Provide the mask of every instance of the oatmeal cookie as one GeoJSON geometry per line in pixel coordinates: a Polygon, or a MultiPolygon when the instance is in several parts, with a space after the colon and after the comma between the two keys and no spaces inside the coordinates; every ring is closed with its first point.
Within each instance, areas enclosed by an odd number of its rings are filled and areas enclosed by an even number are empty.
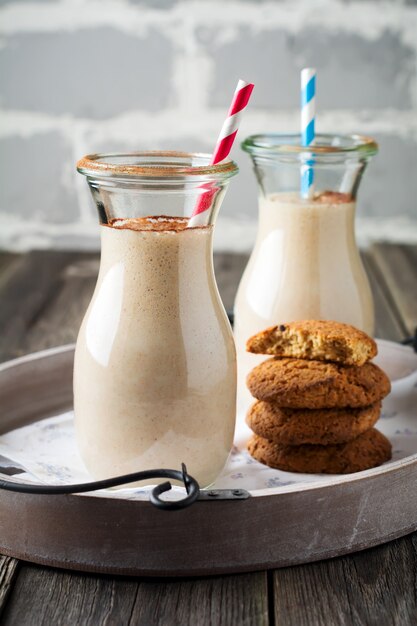
{"type": "Polygon", "coordinates": [[[270,327],[256,334],[247,341],[246,347],[249,352],[264,354],[282,357],[340,362],[345,364],[362,365],[377,355],[377,346],[374,340],[365,333],[350,325],[333,321],[325,321],[307,320],[282,324],[270,327]]]}
{"type": "Polygon", "coordinates": [[[391,445],[388,439],[376,429],[372,428],[350,442],[328,446],[318,445],[287,446],[271,442],[257,435],[253,435],[248,444],[248,450],[254,459],[270,467],[291,472],[322,474],[348,474],[372,468],[382,464],[391,458],[391,445]]]}
{"type": "Polygon", "coordinates": [[[354,409],[350,408],[330,409],[297,409],[281,408],[270,402],[256,401],[248,411],[246,422],[251,429],[259,436],[274,442],[288,445],[319,444],[323,445],[343,443],[351,440],[373,427],[380,415],[381,403],[377,402],[367,407],[354,409]]]}
{"type": "Polygon", "coordinates": [[[247,385],[252,395],[259,400],[274,402],[280,407],[319,409],[324,408],[365,407],[379,401],[390,392],[390,381],[384,372],[376,365],[372,363],[366,363],[361,367],[337,363],[318,361],[312,361],[290,358],[283,359],[274,357],[263,362],[252,370],[247,377],[247,385]]]}

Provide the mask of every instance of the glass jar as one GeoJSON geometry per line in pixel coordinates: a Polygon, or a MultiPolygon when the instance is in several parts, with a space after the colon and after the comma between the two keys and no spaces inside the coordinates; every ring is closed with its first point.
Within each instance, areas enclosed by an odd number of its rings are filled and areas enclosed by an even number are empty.
{"type": "Polygon", "coordinates": [[[322,319],[335,320],[351,324],[372,335],[374,326],[373,298],[355,240],[354,223],[357,194],[361,178],[369,160],[377,151],[377,145],[371,138],[355,135],[317,135],[314,144],[307,148],[300,145],[300,135],[265,134],[248,137],[241,146],[252,158],[259,189],[259,224],[256,243],[240,283],[235,303],[235,334],[239,370],[238,405],[242,411],[251,399],[244,383],[247,373],[259,362],[259,358],[246,352],[245,343],[250,336],[272,325],[303,319],[322,319]],[[300,185],[302,173],[306,167],[313,167],[314,182],[309,198],[301,198],[300,185]]]}
{"type": "Polygon", "coordinates": [[[218,292],[213,270],[212,241],[215,219],[230,178],[237,173],[237,166],[231,161],[212,166],[209,155],[168,152],[144,152],[133,154],[105,154],[88,156],[77,163],[78,171],[85,175],[98,209],[101,235],[101,259],[97,285],[80,329],[76,347],[74,371],[74,403],[76,434],[82,458],[92,475],[98,479],[151,468],[180,468],[182,462],[203,487],[212,483],[225,464],[232,445],[236,405],[236,358],[232,332],[218,292]],[[207,209],[198,227],[186,227],[193,209],[203,198],[207,209]]]}

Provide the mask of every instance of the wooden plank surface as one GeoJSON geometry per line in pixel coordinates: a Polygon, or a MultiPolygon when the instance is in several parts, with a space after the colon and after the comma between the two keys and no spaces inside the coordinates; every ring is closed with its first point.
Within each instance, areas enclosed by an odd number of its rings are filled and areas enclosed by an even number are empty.
{"type": "Polygon", "coordinates": [[[416,552],[416,534],[412,539],[408,537],[391,542],[382,546],[349,556],[307,565],[297,568],[285,568],[274,572],[274,613],[276,626],[373,625],[378,626],[394,625],[403,626],[417,624],[417,608],[415,588],[417,559],[416,552]]]}
{"type": "Polygon", "coordinates": [[[367,251],[362,254],[362,259],[370,281],[374,301],[375,313],[375,336],[377,337],[399,342],[409,335],[408,331],[395,304],[386,288],[380,268],[375,262],[374,257],[367,251]]]}
{"type": "Polygon", "coordinates": [[[12,558],[0,555],[0,624],[2,619],[2,614],[7,602],[17,576],[18,568],[19,564],[17,560],[12,558]]]}
{"type": "MultiPolygon", "coordinates": [[[[135,579],[119,579],[70,573],[33,566],[0,556],[0,610],[4,608],[0,622],[6,624],[98,624],[268,624],[382,624],[417,624],[415,596],[416,548],[416,535],[358,554],[329,561],[264,573],[193,580],[162,581],[135,579]]],[[[91,296],[98,268],[98,256],[93,254],[36,252],[25,256],[0,254],[0,320],[2,331],[0,342],[0,360],[52,346],[74,341],[80,321],[91,296]]],[[[399,341],[414,328],[415,314],[417,248],[379,246],[365,254],[365,263],[369,273],[377,307],[377,335],[399,341]]],[[[231,310],[238,279],[246,262],[246,257],[223,254],[216,257],[215,262],[218,283],[226,308],[231,310]]]]}
{"type": "Polygon", "coordinates": [[[104,576],[94,576],[62,572],[23,564],[12,595],[2,618],[2,626],[24,626],[34,624],[51,624],[55,626],[84,625],[82,626],[121,625],[149,626],[156,624],[187,626],[221,624],[233,626],[255,624],[262,626],[268,624],[268,613],[266,573],[260,573],[190,580],[159,581],[135,579],[115,579],[104,576]],[[36,616],[36,622],[31,620],[36,616]]]}
{"type": "MultiPolygon", "coordinates": [[[[44,314],[53,307],[63,288],[68,282],[68,273],[75,256],[71,253],[35,251],[23,256],[8,273],[7,281],[0,281],[0,327],[2,331],[0,338],[0,359],[4,360],[16,357],[28,352],[56,345],[60,333],[64,332],[74,338],[75,332],[74,320],[70,318],[66,324],[60,324],[42,329],[40,342],[39,335],[34,332],[39,323],[43,324],[44,314]]],[[[66,302],[66,309],[73,304],[81,315],[81,310],[77,299],[66,302]]],[[[85,256],[76,254],[76,258],[82,260],[85,256]]]]}
{"type": "Polygon", "coordinates": [[[0,288],[8,282],[10,275],[11,277],[14,273],[17,265],[23,261],[23,255],[1,251],[0,252],[0,288]]]}
{"type": "Polygon", "coordinates": [[[390,301],[391,308],[397,312],[397,316],[403,323],[408,334],[413,335],[417,326],[417,255],[415,246],[386,244],[382,243],[373,245],[369,250],[369,254],[380,271],[379,280],[380,287],[385,291],[387,297],[390,301]]]}
{"type": "Polygon", "coordinates": [[[226,311],[233,312],[234,300],[239,282],[248,260],[248,255],[240,254],[230,254],[225,253],[221,254],[215,254],[214,259],[214,269],[219,290],[226,311]]]}
{"type": "Polygon", "coordinates": [[[99,266],[97,255],[81,254],[75,258],[71,257],[60,269],[56,278],[54,295],[46,300],[41,310],[31,322],[29,331],[20,343],[20,349],[25,353],[31,352],[51,347],[75,342],[79,327],[92,295],[96,280],[99,266]]]}

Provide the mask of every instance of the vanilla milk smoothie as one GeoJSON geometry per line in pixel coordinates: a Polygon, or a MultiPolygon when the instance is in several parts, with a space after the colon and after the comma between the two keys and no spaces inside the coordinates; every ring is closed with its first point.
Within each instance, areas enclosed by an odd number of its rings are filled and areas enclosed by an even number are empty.
{"type": "Polygon", "coordinates": [[[245,378],[250,369],[265,358],[245,352],[245,343],[249,337],[271,325],[302,319],[326,319],[349,323],[372,335],[374,318],[372,298],[368,281],[355,243],[354,228],[355,203],[349,194],[334,192],[316,193],[313,200],[302,200],[298,192],[290,193],[277,193],[260,198],[259,215],[259,228],[255,247],[239,287],[235,305],[235,336],[237,348],[239,376],[238,397],[245,397],[246,409],[250,398],[245,385],[245,378]]]}
{"type": "Polygon", "coordinates": [[[113,220],[109,225],[101,225],[102,256],[97,287],[81,327],[76,348],[74,376],[74,406],[77,439],[82,457],[92,475],[98,479],[146,469],[162,467],[180,469],[182,461],[203,488],[212,483],[225,464],[232,445],[235,419],[236,364],[234,342],[212,273],[212,226],[185,228],[188,220],[181,218],[133,218],[113,220]]]}

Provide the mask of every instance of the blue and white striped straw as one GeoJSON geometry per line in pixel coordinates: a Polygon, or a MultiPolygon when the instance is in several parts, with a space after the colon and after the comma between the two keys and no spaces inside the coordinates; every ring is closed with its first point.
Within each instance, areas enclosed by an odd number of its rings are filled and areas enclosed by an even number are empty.
{"type": "MultiPolygon", "coordinates": [[[[316,82],[316,70],[313,68],[304,68],[301,72],[301,141],[303,146],[309,146],[315,141],[315,104],[316,82]]],[[[307,164],[302,166],[301,173],[301,196],[307,199],[313,197],[314,189],[314,170],[312,166],[313,161],[307,161],[307,164]]]]}

